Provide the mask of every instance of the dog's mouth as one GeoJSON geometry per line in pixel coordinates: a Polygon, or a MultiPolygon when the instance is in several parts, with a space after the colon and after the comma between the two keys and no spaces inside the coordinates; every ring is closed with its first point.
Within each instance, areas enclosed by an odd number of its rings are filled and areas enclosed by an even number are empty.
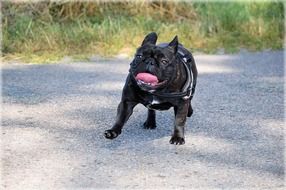
{"type": "Polygon", "coordinates": [[[167,80],[161,81],[158,80],[157,76],[154,75],[149,73],[138,73],[135,78],[137,82],[138,85],[142,87],[146,87],[148,88],[155,89],[160,87],[167,83],[167,80]]]}

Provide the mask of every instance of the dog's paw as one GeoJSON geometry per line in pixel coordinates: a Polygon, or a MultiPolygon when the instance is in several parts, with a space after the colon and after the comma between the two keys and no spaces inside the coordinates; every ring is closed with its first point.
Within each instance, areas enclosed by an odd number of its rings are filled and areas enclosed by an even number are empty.
{"type": "Polygon", "coordinates": [[[146,122],[148,121],[144,122],[143,127],[145,129],[155,129],[157,127],[156,124],[157,123],[150,122],[146,122]]]}
{"type": "Polygon", "coordinates": [[[176,136],[172,136],[172,137],[169,142],[171,143],[169,144],[181,145],[185,144],[185,141],[183,137],[176,136]]]}
{"type": "Polygon", "coordinates": [[[112,130],[106,130],[104,133],[105,138],[109,139],[113,139],[117,137],[117,136],[121,134],[121,131],[117,131],[110,129],[112,130]]]}

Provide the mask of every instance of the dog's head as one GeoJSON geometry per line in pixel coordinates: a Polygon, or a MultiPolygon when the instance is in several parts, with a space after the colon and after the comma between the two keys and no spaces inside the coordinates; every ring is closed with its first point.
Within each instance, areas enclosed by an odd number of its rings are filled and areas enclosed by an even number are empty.
{"type": "Polygon", "coordinates": [[[137,50],[135,57],[131,64],[130,70],[136,81],[139,87],[143,90],[149,91],[153,91],[161,89],[167,86],[169,82],[173,79],[176,72],[176,55],[178,48],[178,40],[177,36],[169,43],[164,46],[156,46],[157,37],[156,33],[152,32],[146,36],[141,45],[137,50]]]}

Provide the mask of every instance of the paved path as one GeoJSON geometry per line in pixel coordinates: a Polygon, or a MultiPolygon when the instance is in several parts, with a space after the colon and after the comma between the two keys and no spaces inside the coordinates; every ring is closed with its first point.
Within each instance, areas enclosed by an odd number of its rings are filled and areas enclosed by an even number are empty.
{"type": "Polygon", "coordinates": [[[131,118],[126,125],[121,136],[113,141],[103,138],[103,131],[111,126],[115,118],[117,104],[119,103],[121,92],[129,66],[129,60],[93,60],[83,63],[40,65],[6,64],[2,66],[2,146],[2,186],[6,189],[89,189],[176,189],[205,188],[283,189],[284,173],[284,162],[283,158],[284,148],[283,130],[284,126],[283,87],[283,51],[244,53],[232,55],[195,55],[199,72],[198,83],[193,105],[194,111],[193,117],[188,120],[185,145],[177,146],[169,144],[174,119],[172,110],[158,113],[156,130],[145,130],[141,127],[146,117],[146,110],[142,105],[137,106],[131,118]]]}

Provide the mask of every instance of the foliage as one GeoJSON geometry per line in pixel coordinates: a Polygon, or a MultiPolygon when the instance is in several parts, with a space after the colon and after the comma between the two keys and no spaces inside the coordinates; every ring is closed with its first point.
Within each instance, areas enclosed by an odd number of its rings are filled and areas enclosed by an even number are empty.
{"type": "Polygon", "coordinates": [[[139,1],[107,2],[99,1],[75,2],[65,1],[59,2],[47,1],[35,3],[19,3],[6,1],[2,3],[3,54],[6,59],[19,59],[30,62],[54,61],[66,56],[89,56],[95,54],[106,56],[111,56],[120,53],[125,53],[132,55],[144,36],[151,31],[156,31],[159,35],[159,41],[169,41],[177,34],[181,43],[194,51],[214,52],[221,48],[229,52],[235,51],[242,47],[252,50],[260,50],[264,48],[278,49],[283,47],[284,23],[284,10],[282,2],[274,2],[244,3],[238,2],[192,3],[181,1],[160,1],[151,1],[153,2],[139,1]]]}

